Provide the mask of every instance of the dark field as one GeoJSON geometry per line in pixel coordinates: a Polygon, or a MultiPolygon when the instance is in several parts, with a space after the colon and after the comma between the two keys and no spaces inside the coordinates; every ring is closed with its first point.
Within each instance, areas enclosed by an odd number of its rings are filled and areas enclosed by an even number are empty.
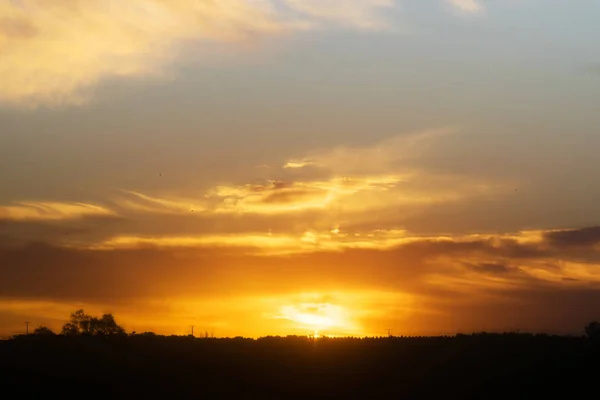
{"type": "Polygon", "coordinates": [[[600,343],[587,338],[565,337],[518,334],[479,334],[454,337],[434,338],[312,339],[300,337],[251,339],[201,339],[188,337],[114,336],[99,337],[21,336],[9,341],[0,341],[0,379],[3,394],[12,393],[8,398],[30,398],[34,395],[67,399],[206,398],[303,398],[380,398],[401,399],[434,398],[527,399],[558,395],[565,398],[587,397],[594,398],[600,379],[600,343]]]}

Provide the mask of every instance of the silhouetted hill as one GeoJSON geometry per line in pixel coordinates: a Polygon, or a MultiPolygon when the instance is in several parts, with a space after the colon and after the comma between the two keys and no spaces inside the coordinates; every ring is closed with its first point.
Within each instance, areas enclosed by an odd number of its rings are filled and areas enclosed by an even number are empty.
{"type": "Polygon", "coordinates": [[[600,343],[587,338],[518,334],[480,334],[433,338],[312,339],[301,337],[250,339],[201,339],[189,337],[137,335],[133,336],[21,336],[9,341],[0,342],[0,370],[3,392],[13,390],[21,396],[42,395],[57,395],[76,398],[163,398],[342,398],[445,398],[518,399],[563,394],[571,398],[590,389],[594,390],[600,368],[600,343]]]}

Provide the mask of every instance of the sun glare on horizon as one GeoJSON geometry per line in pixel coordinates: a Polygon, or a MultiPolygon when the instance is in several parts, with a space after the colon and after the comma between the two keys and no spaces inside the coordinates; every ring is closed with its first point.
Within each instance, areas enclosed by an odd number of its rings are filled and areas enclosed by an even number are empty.
{"type": "Polygon", "coordinates": [[[351,318],[351,311],[347,308],[343,306],[329,303],[313,303],[306,302],[293,305],[285,305],[280,307],[280,313],[277,318],[284,319],[290,321],[294,324],[294,328],[307,331],[315,337],[327,336],[334,333],[351,332],[357,332],[360,328],[351,318]]]}

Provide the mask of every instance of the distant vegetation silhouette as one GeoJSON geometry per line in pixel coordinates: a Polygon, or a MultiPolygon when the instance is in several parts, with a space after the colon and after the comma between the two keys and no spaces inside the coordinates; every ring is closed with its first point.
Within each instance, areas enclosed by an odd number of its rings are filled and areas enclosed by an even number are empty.
{"type": "Polygon", "coordinates": [[[80,310],[73,312],[59,335],[42,326],[29,335],[17,335],[12,340],[0,341],[0,377],[4,393],[18,393],[24,397],[59,395],[65,398],[65,389],[87,399],[110,399],[235,398],[304,399],[308,398],[377,399],[381,398],[416,399],[529,399],[561,395],[566,398],[574,398],[596,389],[597,376],[600,372],[600,323],[592,322],[584,327],[585,335],[567,336],[513,332],[507,333],[477,333],[435,337],[312,338],[308,336],[269,336],[258,339],[179,336],[164,336],[149,332],[127,334],[109,313],[97,319],[80,310]]]}
{"type": "MultiPolygon", "coordinates": [[[[83,309],[79,309],[71,314],[68,322],[64,324],[61,331],[61,335],[70,336],[83,336],[108,335],[131,336],[158,337],[165,337],[152,332],[137,333],[134,331],[128,335],[123,327],[117,324],[115,318],[112,314],[104,314],[99,318],[88,315],[83,309]]],[[[592,321],[584,327],[584,331],[587,337],[591,339],[600,339],[600,322],[592,321]]],[[[40,326],[34,330],[32,334],[38,336],[52,336],[56,335],[51,329],[45,326],[40,326]]],[[[456,334],[456,338],[463,338],[469,336],[484,336],[495,335],[485,332],[481,332],[468,335],[461,333],[456,334]]],[[[500,334],[505,337],[517,335],[526,336],[531,336],[531,334],[525,333],[512,332],[500,334]]],[[[242,339],[243,337],[237,335],[236,339],[242,339]]],[[[320,339],[328,339],[326,335],[320,339]]],[[[536,336],[549,336],[541,334],[536,336]]],[[[271,335],[266,338],[272,338],[271,335]]],[[[296,336],[287,336],[290,337],[298,337],[296,336]]],[[[177,335],[169,335],[173,337],[177,335]]]]}
{"type": "Polygon", "coordinates": [[[62,330],[62,334],[71,336],[82,335],[125,335],[125,330],[117,324],[112,314],[105,314],[100,318],[92,317],[84,313],[84,310],[80,309],[71,314],[70,321],[63,326],[62,330]]]}
{"type": "Polygon", "coordinates": [[[589,338],[596,339],[600,339],[600,323],[595,321],[590,323],[585,327],[585,330],[586,334],[589,338]]]}
{"type": "Polygon", "coordinates": [[[35,335],[48,336],[52,336],[56,334],[49,328],[45,326],[41,326],[37,328],[33,331],[34,336],[35,335]]]}

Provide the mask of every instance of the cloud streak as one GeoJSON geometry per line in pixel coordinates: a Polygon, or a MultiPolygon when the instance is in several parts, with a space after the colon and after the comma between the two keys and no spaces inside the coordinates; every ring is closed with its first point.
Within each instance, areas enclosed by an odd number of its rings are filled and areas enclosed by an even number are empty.
{"type": "Polygon", "coordinates": [[[117,216],[115,212],[102,206],[92,204],[78,203],[44,202],[20,202],[13,205],[0,206],[0,220],[23,221],[42,221],[63,220],[78,219],[86,217],[105,216],[117,216]]]}

